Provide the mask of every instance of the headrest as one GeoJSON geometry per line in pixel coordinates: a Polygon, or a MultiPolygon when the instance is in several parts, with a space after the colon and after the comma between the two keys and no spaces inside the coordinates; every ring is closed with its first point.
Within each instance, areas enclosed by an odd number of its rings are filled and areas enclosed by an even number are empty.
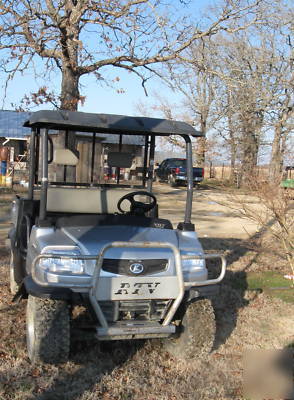
{"type": "Polygon", "coordinates": [[[54,151],[53,162],[57,164],[72,166],[76,166],[78,162],[79,161],[77,156],[69,149],[55,149],[54,151]]]}
{"type": "Polygon", "coordinates": [[[114,152],[109,152],[108,155],[108,161],[107,159],[108,164],[110,167],[129,168],[131,167],[134,156],[130,153],[114,152]]]}

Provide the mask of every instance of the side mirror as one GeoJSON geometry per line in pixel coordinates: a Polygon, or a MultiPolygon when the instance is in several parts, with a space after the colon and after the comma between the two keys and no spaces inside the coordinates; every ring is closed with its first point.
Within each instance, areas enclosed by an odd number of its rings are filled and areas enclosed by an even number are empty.
{"type": "Polygon", "coordinates": [[[71,150],[67,149],[55,149],[54,151],[53,162],[57,164],[65,165],[70,166],[76,166],[79,160],[78,159],[78,158],[71,150]]]}

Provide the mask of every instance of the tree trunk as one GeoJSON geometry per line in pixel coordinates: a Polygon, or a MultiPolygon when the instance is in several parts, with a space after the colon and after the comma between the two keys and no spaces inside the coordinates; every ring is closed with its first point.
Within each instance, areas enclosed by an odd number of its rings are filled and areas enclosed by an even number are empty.
{"type": "Polygon", "coordinates": [[[199,168],[200,167],[204,168],[205,160],[206,142],[206,138],[205,136],[203,137],[198,138],[197,142],[196,159],[196,164],[199,168]]]}
{"type": "Polygon", "coordinates": [[[260,142],[261,131],[263,120],[263,113],[256,109],[255,105],[253,105],[250,111],[244,114],[242,121],[242,156],[241,185],[246,186],[250,186],[252,182],[256,181],[258,173],[257,169],[258,155],[259,148],[260,142]]]}
{"type": "Polygon", "coordinates": [[[257,160],[259,144],[255,132],[250,131],[246,130],[244,133],[243,145],[242,164],[242,180],[241,184],[245,186],[250,186],[250,184],[257,174],[257,160]]]}
{"type": "Polygon", "coordinates": [[[293,114],[294,105],[290,101],[290,95],[285,102],[284,107],[281,113],[278,121],[275,127],[275,131],[274,138],[272,146],[270,167],[269,174],[269,180],[274,181],[280,180],[283,167],[283,162],[285,147],[287,136],[289,129],[285,129],[288,121],[293,114]]]}
{"type": "Polygon", "coordinates": [[[238,146],[237,142],[236,137],[237,130],[236,123],[234,123],[233,112],[231,107],[232,103],[232,96],[231,92],[229,88],[228,87],[226,92],[227,106],[227,117],[228,121],[229,137],[230,159],[230,167],[231,167],[229,180],[231,184],[235,183],[236,179],[236,170],[235,172],[237,153],[238,146]]]}
{"type": "Polygon", "coordinates": [[[204,168],[205,164],[206,143],[206,139],[207,121],[207,113],[202,113],[201,115],[200,124],[200,128],[201,132],[205,135],[202,137],[198,138],[197,142],[196,159],[196,166],[204,168]]]}
{"type": "MultiPolygon", "coordinates": [[[[78,88],[80,76],[74,72],[74,71],[68,64],[64,62],[62,70],[61,98],[61,103],[60,107],[62,110],[77,111],[78,107],[79,98],[79,88],[78,88]]],[[[67,182],[76,182],[76,167],[72,166],[62,167],[64,168],[58,167],[53,164],[49,168],[49,172],[53,175],[56,180],[63,182],[65,175],[65,169],[66,171],[66,178],[67,182]]],[[[67,147],[75,152],[76,150],[75,135],[74,137],[73,132],[69,132],[69,137],[66,141],[66,132],[60,131],[57,138],[55,138],[55,144],[56,148],[62,148],[67,147]]]]}
{"type": "Polygon", "coordinates": [[[80,76],[68,65],[64,65],[62,69],[62,73],[61,96],[61,109],[73,111],[77,111],[78,107],[78,103],[80,98],[79,91],[79,80],[80,76]]]}
{"type": "Polygon", "coordinates": [[[274,139],[272,145],[271,154],[271,158],[269,170],[269,181],[274,182],[280,179],[282,171],[282,165],[283,163],[281,149],[281,144],[283,133],[280,125],[278,125],[275,129],[274,139]]]}
{"type": "Polygon", "coordinates": [[[230,174],[230,178],[229,178],[231,183],[233,183],[235,180],[235,176],[236,156],[237,150],[235,141],[231,139],[230,146],[230,168],[231,166],[230,174]]]}

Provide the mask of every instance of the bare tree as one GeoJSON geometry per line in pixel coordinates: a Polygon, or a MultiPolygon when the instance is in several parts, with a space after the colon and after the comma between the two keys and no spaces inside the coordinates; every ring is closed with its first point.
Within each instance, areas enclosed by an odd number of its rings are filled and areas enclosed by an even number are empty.
{"type": "Polygon", "coordinates": [[[272,151],[271,176],[280,175],[284,149],[287,136],[291,129],[290,119],[293,114],[293,73],[291,73],[291,54],[286,47],[286,42],[281,40],[283,36],[279,31],[284,30],[289,31],[289,25],[281,17],[278,27],[272,29],[269,24],[264,27],[254,27],[242,32],[238,32],[229,38],[220,37],[217,53],[218,67],[221,72],[221,77],[217,86],[218,90],[215,112],[223,116],[218,130],[230,146],[231,150],[231,164],[233,168],[239,152],[242,167],[244,184],[248,184],[256,172],[256,168],[260,146],[264,143],[263,137],[265,133],[273,137],[272,151]]]}
{"type": "Polygon", "coordinates": [[[279,36],[280,41],[278,42],[284,44],[281,46],[280,53],[279,62],[275,64],[275,73],[278,96],[276,96],[271,114],[274,127],[274,134],[271,151],[271,157],[269,175],[270,180],[275,181],[280,181],[284,159],[284,154],[286,150],[287,140],[294,127],[294,84],[293,61],[294,54],[293,47],[289,30],[284,29],[279,36]]]}
{"type": "MultiPolygon", "coordinates": [[[[186,50],[184,59],[167,62],[161,72],[161,77],[169,89],[180,94],[182,98],[178,104],[172,104],[167,97],[158,93],[154,93],[154,97],[156,104],[151,108],[162,114],[165,118],[172,119],[181,119],[193,125],[197,129],[204,133],[204,137],[198,138],[193,147],[196,164],[204,168],[206,149],[211,146],[211,142],[207,140],[206,134],[213,124],[212,120],[211,109],[214,99],[215,93],[215,75],[211,73],[207,67],[209,61],[212,63],[212,57],[208,55],[211,49],[211,45],[208,40],[202,39],[198,43],[194,43],[186,50]],[[205,62],[206,68],[203,67],[205,62]]],[[[181,147],[183,143],[177,138],[170,137],[165,139],[177,146],[181,147]]],[[[146,107],[139,103],[138,108],[146,113],[146,107]]]]}
{"type": "MultiPolygon", "coordinates": [[[[260,235],[264,233],[268,232],[271,237],[280,247],[280,255],[286,262],[292,277],[294,276],[294,220],[293,205],[291,199],[291,193],[286,191],[282,188],[276,186],[275,182],[266,182],[258,179],[252,180],[249,185],[250,193],[254,195],[257,201],[256,203],[248,202],[247,195],[231,194],[226,201],[219,203],[235,210],[244,217],[254,222],[258,225],[260,235]]],[[[265,245],[264,249],[267,253],[273,251],[272,243],[269,247],[265,245]]],[[[294,279],[291,284],[294,286],[294,279]]]]}
{"type": "Polygon", "coordinates": [[[193,61],[189,62],[182,61],[177,67],[174,63],[167,64],[169,72],[168,79],[169,86],[183,95],[183,106],[189,116],[191,123],[199,129],[205,135],[198,139],[195,151],[196,161],[198,166],[204,167],[206,150],[208,144],[206,135],[214,122],[211,114],[211,110],[215,95],[215,75],[209,72],[213,67],[213,57],[210,53],[211,47],[209,41],[202,39],[199,43],[191,45],[188,51],[189,57],[193,61]],[[205,68],[201,67],[205,64],[205,68]]]}
{"type": "MultiPolygon", "coordinates": [[[[289,133],[291,132],[291,122],[289,122],[290,118],[294,115],[294,104],[289,102],[291,98],[287,97],[284,104],[282,109],[280,111],[278,119],[275,124],[274,129],[274,136],[271,151],[271,157],[269,173],[269,179],[275,182],[280,180],[283,168],[284,160],[284,154],[286,150],[286,145],[289,133]]],[[[292,132],[293,130],[293,122],[292,124],[292,132]]]]}
{"type": "MultiPolygon", "coordinates": [[[[93,73],[99,80],[103,80],[103,70],[107,67],[121,68],[136,74],[141,78],[143,86],[154,71],[152,66],[164,62],[178,58],[194,41],[216,34],[220,30],[228,31],[239,29],[241,19],[246,15],[246,24],[253,23],[261,19],[260,10],[266,0],[232,0],[224,5],[217,18],[212,21],[193,28],[186,17],[177,18],[184,13],[176,10],[177,3],[183,9],[183,1],[139,0],[103,0],[98,2],[90,0],[0,0],[0,46],[1,54],[0,65],[3,72],[7,74],[8,81],[14,78],[15,74],[27,70],[38,59],[46,77],[51,70],[59,70],[62,76],[59,100],[61,109],[76,110],[82,97],[79,90],[79,83],[82,76],[93,73]]],[[[44,99],[52,99],[52,93],[43,88],[44,99]]]]}
{"type": "MultiPolygon", "coordinates": [[[[183,100],[180,111],[161,96],[157,96],[158,108],[167,118],[174,118],[178,115],[193,123],[204,132],[217,132],[224,140],[223,151],[224,159],[229,152],[231,165],[231,181],[235,179],[235,167],[239,164],[243,184],[247,185],[258,172],[257,165],[261,146],[270,143],[271,138],[265,141],[265,136],[274,136],[272,148],[272,165],[278,165],[277,169],[281,170],[287,137],[292,127],[291,120],[293,113],[293,73],[291,77],[291,61],[293,57],[281,39],[286,37],[291,44],[290,34],[291,18],[286,7],[277,2],[274,18],[266,14],[262,24],[245,24],[227,33],[219,32],[215,35],[192,44],[184,52],[179,60],[167,62],[162,73],[168,86],[183,95],[183,100]]],[[[197,146],[196,153],[201,164],[210,141],[203,139],[197,146]]]]}
{"type": "Polygon", "coordinates": [[[227,158],[230,163],[230,180],[232,184],[235,180],[235,173],[240,154],[240,132],[238,128],[238,123],[235,111],[233,105],[231,88],[221,79],[217,81],[215,99],[212,112],[218,117],[214,126],[214,130],[218,136],[222,139],[222,147],[225,153],[227,153],[227,158]]]}
{"type": "Polygon", "coordinates": [[[226,96],[227,108],[226,112],[228,125],[230,143],[232,146],[233,165],[235,163],[236,151],[236,140],[240,149],[242,168],[245,183],[250,180],[257,164],[257,158],[260,144],[266,106],[268,99],[268,94],[265,82],[267,74],[267,62],[261,58],[259,49],[250,43],[247,33],[243,32],[223,44],[223,57],[220,58],[223,71],[226,71],[227,76],[223,81],[226,87],[226,96]]]}

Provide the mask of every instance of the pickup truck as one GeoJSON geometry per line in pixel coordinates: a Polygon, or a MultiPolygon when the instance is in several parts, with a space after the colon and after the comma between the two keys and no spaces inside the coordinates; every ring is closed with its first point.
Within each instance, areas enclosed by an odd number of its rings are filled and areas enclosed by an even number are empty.
{"type": "MultiPolygon", "coordinates": [[[[163,161],[155,171],[155,177],[158,182],[167,181],[172,187],[176,187],[180,184],[186,184],[187,180],[186,171],[186,159],[178,158],[168,158],[163,161]]],[[[204,174],[204,168],[193,167],[193,174],[194,184],[198,184],[203,180],[204,174]]]]}

